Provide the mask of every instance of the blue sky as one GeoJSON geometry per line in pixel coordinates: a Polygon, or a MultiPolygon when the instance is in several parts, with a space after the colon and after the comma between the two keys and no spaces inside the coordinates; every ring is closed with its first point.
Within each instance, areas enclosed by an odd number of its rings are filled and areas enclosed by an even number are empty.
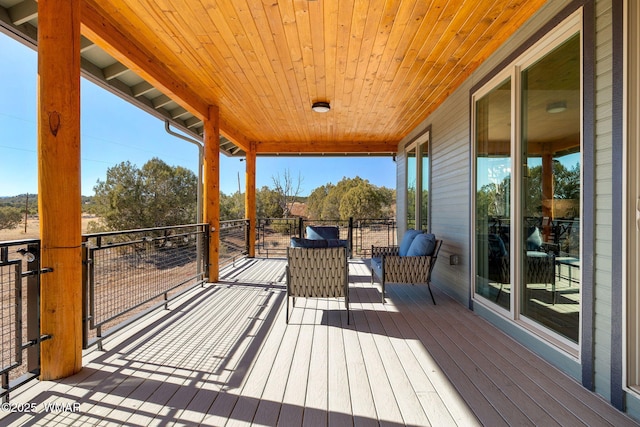
{"type": "MultiPolygon", "coordinates": [[[[93,196],[93,188],[97,181],[105,179],[107,169],[127,160],[139,167],[155,156],[173,166],[182,166],[197,171],[198,149],[193,145],[167,134],[164,128],[164,122],[140,110],[116,96],[83,79],[81,89],[81,151],[82,195],[93,196]]],[[[35,51],[0,33],[0,143],[0,197],[37,192],[37,164],[36,95],[37,56],[35,51]]],[[[256,183],[258,188],[273,185],[273,177],[289,171],[293,177],[302,176],[302,195],[308,195],[313,189],[330,182],[335,184],[343,178],[359,176],[375,185],[395,188],[395,164],[390,157],[347,158],[343,157],[258,157],[256,183]]],[[[226,194],[238,191],[238,175],[244,192],[245,162],[221,155],[220,190],[226,194]]]]}

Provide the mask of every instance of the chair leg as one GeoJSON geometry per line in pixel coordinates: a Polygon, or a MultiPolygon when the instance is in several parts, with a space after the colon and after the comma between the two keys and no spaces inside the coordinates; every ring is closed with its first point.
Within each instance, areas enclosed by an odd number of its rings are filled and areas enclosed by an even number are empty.
{"type": "Polygon", "coordinates": [[[382,296],[382,302],[384,305],[385,301],[385,285],[384,278],[381,282],[382,296]]]}
{"type": "Polygon", "coordinates": [[[348,298],[345,302],[347,314],[347,323],[349,326],[350,322],[350,314],[348,298]]]}
{"type": "Polygon", "coordinates": [[[503,285],[503,283],[500,283],[499,293],[498,291],[497,295],[495,299],[495,303],[496,302],[498,301],[501,294],[502,289],[503,285]]]}
{"type": "Polygon", "coordinates": [[[427,282],[428,288],[434,305],[436,305],[435,299],[430,286],[430,282],[427,282]]]}
{"type": "Polygon", "coordinates": [[[289,322],[289,297],[287,294],[286,299],[286,324],[290,323],[289,322]]]}

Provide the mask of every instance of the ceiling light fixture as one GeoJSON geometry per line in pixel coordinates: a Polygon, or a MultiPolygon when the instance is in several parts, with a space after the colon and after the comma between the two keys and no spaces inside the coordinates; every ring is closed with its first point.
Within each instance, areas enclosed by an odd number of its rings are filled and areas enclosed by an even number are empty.
{"type": "Polygon", "coordinates": [[[329,112],[331,107],[330,106],[329,102],[314,102],[312,105],[312,110],[319,113],[324,113],[329,112]]]}
{"type": "Polygon", "coordinates": [[[546,109],[547,113],[554,114],[563,112],[567,110],[567,106],[566,101],[559,101],[557,102],[549,103],[546,109]]]}

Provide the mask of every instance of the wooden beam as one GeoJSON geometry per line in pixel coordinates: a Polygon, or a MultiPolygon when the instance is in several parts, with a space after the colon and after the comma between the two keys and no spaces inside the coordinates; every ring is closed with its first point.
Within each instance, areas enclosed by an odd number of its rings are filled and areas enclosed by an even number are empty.
{"type": "MultiPolygon", "coordinates": [[[[185,81],[172,73],[161,63],[153,53],[131,42],[136,38],[124,33],[108,19],[107,15],[95,9],[95,6],[85,1],[82,5],[82,33],[119,61],[172,99],[199,119],[204,121],[207,117],[209,104],[189,88],[185,81]]],[[[245,151],[249,151],[249,142],[244,135],[238,132],[224,120],[218,120],[224,136],[245,151]]]]}
{"type": "Polygon", "coordinates": [[[295,154],[300,153],[321,154],[360,153],[364,154],[377,153],[395,153],[397,150],[397,141],[369,142],[343,142],[339,143],[331,142],[319,142],[256,142],[256,152],[259,154],[295,154]]]}
{"type": "Polygon", "coordinates": [[[225,120],[222,117],[220,121],[221,132],[225,137],[231,141],[237,146],[246,152],[250,151],[250,142],[243,134],[239,132],[225,120]]]}
{"type": "Polygon", "coordinates": [[[257,219],[256,204],[256,145],[253,141],[250,146],[250,150],[246,154],[246,174],[245,183],[246,187],[245,194],[245,216],[249,221],[248,246],[248,257],[255,257],[256,223],[257,219]]]}
{"type": "Polygon", "coordinates": [[[204,184],[203,197],[204,221],[209,224],[210,228],[209,243],[209,267],[208,276],[210,282],[216,282],[219,277],[220,213],[220,186],[219,182],[220,170],[219,129],[219,110],[217,106],[210,106],[208,115],[204,122],[204,184]]]}
{"type": "Polygon", "coordinates": [[[41,329],[43,334],[51,335],[52,339],[43,342],[41,348],[41,380],[51,380],[66,377],[78,372],[82,367],[82,267],[81,232],[80,122],[80,0],[39,0],[38,5],[39,20],[38,29],[38,185],[40,228],[42,247],[41,266],[53,268],[53,272],[42,276],[41,287],[41,329]]]}
{"type": "Polygon", "coordinates": [[[202,120],[206,119],[208,112],[208,104],[188,87],[185,81],[174,75],[160,62],[154,54],[145,48],[130,42],[136,38],[128,34],[124,34],[121,29],[112,23],[106,14],[99,10],[96,10],[95,5],[86,1],[82,1],[82,33],[123,64],[146,80],[202,120]]]}

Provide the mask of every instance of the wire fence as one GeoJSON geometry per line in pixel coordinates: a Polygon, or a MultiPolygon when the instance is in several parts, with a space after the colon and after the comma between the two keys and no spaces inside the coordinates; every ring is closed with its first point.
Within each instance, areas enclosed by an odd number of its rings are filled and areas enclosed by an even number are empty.
{"type": "Polygon", "coordinates": [[[267,257],[286,257],[286,248],[290,246],[291,238],[306,238],[306,227],[312,225],[337,226],[339,231],[339,238],[349,241],[351,256],[364,258],[370,256],[371,246],[392,246],[397,244],[396,232],[397,228],[395,219],[356,219],[352,218],[345,220],[324,220],[297,218],[259,218],[256,224],[256,255],[267,257]]]}
{"type": "Polygon", "coordinates": [[[237,259],[246,256],[248,252],[248,241],[249,221],[244,219],[238,220],[220,221],[220,235],[219,264],[220,268],[232,263],[237,259]]]}
{"type": "Polygon", "coordinates": [[[33,239],[18,241],[0,242],[0,376],[1,380],[0,399],[3,403],[8,402],[10,392],[20,386],[36,378],[40,371],[40,342],[50,337],[40,336],[40,274],[49,270],[40,270],[40,241],[33,239]]]}
{"type": "Polygon", "coordinates": [[[86,299],[84,322],[84,347],[100,342],[104,331],[117,329],[116,325],[124,326],[130,320],[146,310],[165,304],[170,298],[205,281],[208,240],[208,225],[204,224],[189,225],[84,235],[86,277],[83,295],[86,299]]]}

